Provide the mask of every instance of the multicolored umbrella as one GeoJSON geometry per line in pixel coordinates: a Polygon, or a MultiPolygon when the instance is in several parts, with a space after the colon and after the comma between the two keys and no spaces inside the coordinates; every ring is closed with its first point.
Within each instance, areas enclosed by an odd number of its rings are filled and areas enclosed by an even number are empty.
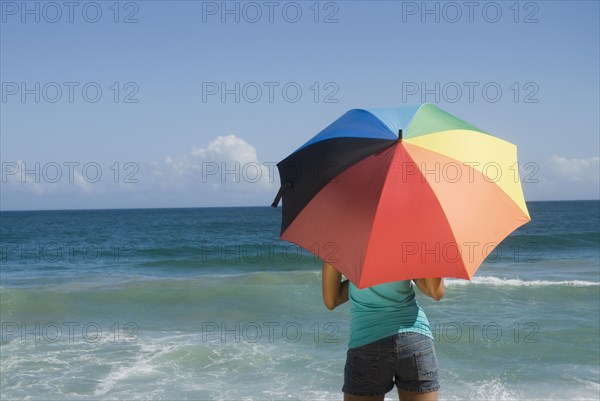
{"type": "Polygon", "coordinates": [[[515,145],[495,137],[455,117],[431,104],[394,109],[350,110],[278,164],[281,187],[272,206],[276,207],[283,198],[281,239],[295,243],[313,253],[332,265],[360,288],[393,281],[417,278],[440,277],[471,278],[487,255],[511,232],[530,220],[519,178],[515,145]]]}

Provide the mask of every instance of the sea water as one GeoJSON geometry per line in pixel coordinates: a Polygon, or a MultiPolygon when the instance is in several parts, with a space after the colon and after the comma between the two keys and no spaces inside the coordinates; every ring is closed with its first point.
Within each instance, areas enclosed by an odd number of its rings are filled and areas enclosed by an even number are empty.
{"type": "MultiPolygon", "coordinates": [[[[321,303],[320,260],[296,246],[279,240],[280,208],[222,208],[1,212],[1,288],[0,398],[40,400],[122,399],[163,400],[340,400],[349,324],[348,304],[330,312],[321,303]]],[[[600,317],[600,205],[599,201],[529,202],[532,221],[516,231],[491,252],[471,282],[448,279],[446,295],[439,303],[417,294],[432,326],[440,367],[440,400],[598,400],[600,389],[599,321],[600,317]]],[[[392,391],[385,399],[398,399],[392,391]]]]}

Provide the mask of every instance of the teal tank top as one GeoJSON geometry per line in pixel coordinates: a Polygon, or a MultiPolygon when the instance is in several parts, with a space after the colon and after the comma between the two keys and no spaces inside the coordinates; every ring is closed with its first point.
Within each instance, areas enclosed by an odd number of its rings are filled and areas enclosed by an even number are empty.
{"type": "Polygon", "coordinates": [[[415,332],[420,333],[433,339],[432,332],[426,315],[415,299],[414,285],[411,280],[407,280],[378,285],[362,289],[360,289],[349,282],[349,297],[351,305],[350,339],[349,344],[350,348],[361,346],[401,332],[415,332]]]}

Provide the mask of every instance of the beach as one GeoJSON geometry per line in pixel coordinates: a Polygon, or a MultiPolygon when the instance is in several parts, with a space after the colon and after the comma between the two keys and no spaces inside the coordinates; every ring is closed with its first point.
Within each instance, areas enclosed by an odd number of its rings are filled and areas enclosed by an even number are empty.
{"type": "MultiPolygon", "coordinates": [[[[2,323],[0,398],[4,400],[124,400],[333,400],[342,398],[343,371],[349,332],[349,305],[330,311],[321,302],[320,259],[294,245],[278,240],[281,211],[266,207],[233,207],[227,208],[155,209],[1,212],[2,258],[0,305],[2,323]]],[[[430,321],[440,366],[440,400],[597,400],[600,390],[599,322],[600,318],[600,201],[594,201],[528,202],[532,221],[514,232],[489,255],[471,282],[448,278],[446,296],[439,302],[417,295],[430,321]]],[[[385,399],[397,399],[397,394],[391,391],[385,399]]]]}

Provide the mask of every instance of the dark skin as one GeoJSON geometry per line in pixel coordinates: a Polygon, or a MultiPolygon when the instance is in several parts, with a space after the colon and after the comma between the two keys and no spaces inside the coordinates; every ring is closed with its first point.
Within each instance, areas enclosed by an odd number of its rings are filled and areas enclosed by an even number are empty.
{"type": "MultiPolygon", "coordinates": [[[[326,307],[331,310],[348,301],[348,296],[349,280],[342,281],[342,275],[332,266],[324,261],[322,269],[322,287],[323,301],[326,307]]],[[[445,294],[444,278],[420,278],[413,280],[421,292],[439,302],[445,294]]],[[[398,390],[399,397],[400,401],[438,401],[438,392],[420,393],[415,393],[398,390]]],[[[344,396],[344,401],[379,401],[384,400],[385,395],[367,396],[357,396],[345,393],[344,396]]]]}

